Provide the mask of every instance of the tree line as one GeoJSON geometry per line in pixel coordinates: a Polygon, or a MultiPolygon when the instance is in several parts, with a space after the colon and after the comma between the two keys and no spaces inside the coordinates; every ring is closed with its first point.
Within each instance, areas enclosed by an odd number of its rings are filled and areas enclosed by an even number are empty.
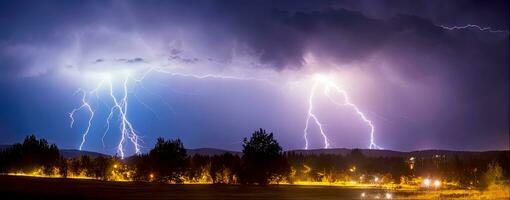
{"type": "Polygon", "coordinates": [[[188,155],[183,143],[180,139],[170,140],[158,138],[154,147],[148,153],[133,156],[123,160],[113,156],[99,156],[93,158],[85,155],[75,158],[67,159],[61,156],[56,145],[49,145],[45,139],[38,139],[34,136],[27,136],[23,142],[0,151],[0,173],[20,173],[29,174],[33,173],[42,175],[68,177],[84,177],[105,180],[126,180],[150,182],[172,183],[256,184],[261,185],[283,183],[308,182],[351,182],[377,184],[391,183],[400,184],[410,184],[416,177],[439,177],[446,182],[454,182],[461,186],[475,186],[484,188],[490,185],[510,178],[510,156],[508,151],[498,153],[494,156],[471,155],[466,157],[437,155],[432,157],[414,157],[410,158],[396,157],[369,157],[364,155],[361,150],[355,149],[345,156],[328,154],[308,155],[292,152],[284,152],[272,133],[267,133],[264,129],[259,129],[252,134],[250,138],[244,138],[242,156],[229,153],[210,156],[197,154],[193,155],[188,155]]]}

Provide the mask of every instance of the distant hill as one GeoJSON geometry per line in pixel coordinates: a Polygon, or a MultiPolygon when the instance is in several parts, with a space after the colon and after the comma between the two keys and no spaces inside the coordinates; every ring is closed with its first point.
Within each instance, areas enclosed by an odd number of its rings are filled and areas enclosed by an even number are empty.
{"type": "MultiPolygon", "coordinates": [[[[93,158],[101,156],[109,156],[107,155],[95,152],[87,151],[82,151],[74,149],[60,149],[60,154],[64,157],[68,159],[70,158],[74,158],[78,157],[82,155],[87,155],[93,158]]],[[[10,148],[13,145],[0,145],[0,150],[2,150],[10,148]]]]}
{"type": "MultiPolygon", "coordinates": [[[[510,153],[510,150],[488,151],[462,151],[440,150],[424,150],[405,152],[389,150],[360,149],[363,154],[368,157],[401,157],[405,158],[416,157],[418,158],[423,157],[443,156],[451,158],[454,156],[458,156],[459,158],[473,156],[488,156],[493,157],[501,154],[502,153],[510,153]]],[[[290,150],[285,152],[289,153],[293,153],[307,155],[314,155],[327,154],[340,155],[344,156],[349,154],[353,149],[341,148],[335,148],[333,149],[320,149],[298,150],[290,150]]],[[[220,155],[226,153],[230,153],[235,155],[242,156],[242,152],[211,148],[199,148],[195,149],[187,149],[187,155],[204,155],[209,156],[220,155]]],[[[66,158],[75,158],[83,155],[87,155],[94,158],[100,156],[110,156],[102,153],[87,151],[83,151],[72,149],[60,149],[60,153],[66,158]]],[[[13,145],[0,145],[0,150],[7,149],[13,145]]]]}
{"type": "Polygon", "coordinates": [[[92,158],[101,157],[103,157],[110,156],[105,154],[95,152],[87,151],[72,149],[60,149],[60,153],[63,157],[68,159],[71,158],[75,158],[79,157],[83,155],[86,155],[92,158]]]}
{"type": "MultiPolygon", "coordinates": [[[[352,150],[353,149],[341,148],[336,148],[332,149],[320,149],[298,150],[291,150],[286,152],[291,153],[293,153],[307,155],[314,155],[327,154],[340,155],[344,156],[350,154],[352,150]]],[[[406,156],[406,152],[401,152],[389,150],[376,150],[364,149],[360,149],[362,153],[366,156],[371,157],[402,157],[406,156]]]]}
{"type": "MultiPolygon", "coordinates": [[[[402,157],[406,158],[413,157],[432,157],[437,155],[440,156],[450,157],[456,156],[460,157],[475,156],[494,156],[504,152],[510,153],[510,150],[490,151],[482,151],[478,152],[474,151],[461,151],[439,150],[422,150],[418,151],[404,152],[389,150],[362,149],[360,149],[363,154],[368,157],[402,157]]],[[[331,154],[336,155],[340,155],[344,156],[349,154],[353,149],[339,148],[333,149],[322,149],[300,150],[291,150],[286,152],[292,152],[297,154],[310,155],[331,154]]]]}
{"type": "Polygon", "coordinates": [[[194,154],[203,155],[211,156],[216,155],[220,155],[226,153],[230,153],[236,155],[242,156],[242,152],[231,151],[219,149],[211,148],[199,148],[195,149],[187,149],[187,154],[190,155],[196,155],[194,154]]]}

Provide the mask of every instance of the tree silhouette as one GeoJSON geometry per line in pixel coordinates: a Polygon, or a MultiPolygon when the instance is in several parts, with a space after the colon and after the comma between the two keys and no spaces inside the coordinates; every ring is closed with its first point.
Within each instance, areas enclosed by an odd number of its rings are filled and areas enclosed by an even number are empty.
{"type": "Polygon", "coordinates": [[[102,180],[108,180],[108,179],[110,176],[111,167],[113,163],[113,161],[112,159],[108,157],[98,156],[92,161],[93,165],[93,171],[94,177],[95,177],[102,180]]]}
{"type": "Polygon", "coordinates": [[[153,167],[156,174],[156,179],[161,182],[168,182],[181,183],[183,182],[182,177],[183,179],[184,172],[186,165],[186,156],[187,158],[186,150],[183,145],[180,139],[174,140],[170,140],[166,141],[162,138],[158,138],[155,146],[149,153],[150,160],[152,161],[153,167]]]}
{"type": "Polygon", "coordinates": [[[58,160],[60,156],[59,151],[56,145],[48,145],[48,142],[44,139],[37,139],[35,135],[31,135],[26,137],[23,143],[14,144],[13,146],[4,151],[0,157],[2,157],[2,165],[0,168],[3,171],[15,171],[30,172],[42,168],[45,174],[51,174],[53,171],[53,167],[58,164],[58,160]]]}
{"type": "MultiPolygon", "coordinates": [[[[210,164],[210,157],[208,156],[196,154],[187,158],[188,162],[187,177],[190,182],[194,182],[205,181],[203,176],[208,174],[206,173],[209,172],[210,164]]],[[[207,177],[204,178],[207,179],[207,177]]]]}
{"type": "Polygon", "coordinates": [[[69,167],[67,160],[62,156],[60,156],[59,160],[58,158],[58,163],[57,165],[60,177],[66,178],[68,177],[69,167]]]}
{"type": "Polygon", "coordinates": [[[254,184],[265,185],[269,183],[272,178],[286,176],[290,173],[290,167],[285,157],[283,157],[281,146],[278,143],[273,137],[273,133],[267,133],[262,128],[253,133],[251,139],[244,138],[243,143],[243,152],[240,177],[241,184],[254,184]]]}
{"type": "Polygon", "coordinates": [[[209,173],[212,179],[213,183],[218,183],[229,184],[236,183],[236,178],[237,178],[236,174],[238,174],[240,166],[240,158],[236,155],[229,153],[225,153],[220,155],[216,155],[211,158],[210,168],[209,173]]]}
{"type": "Polygon", "coordinates": [[[481,186],[484,190],[485,189],[494,184],[496,184],[502,179],[503,175],[503,171],[502,169],[497,162],[492,162],[487,165],[487,169],[483,176],[481,180],[481,186]]]}

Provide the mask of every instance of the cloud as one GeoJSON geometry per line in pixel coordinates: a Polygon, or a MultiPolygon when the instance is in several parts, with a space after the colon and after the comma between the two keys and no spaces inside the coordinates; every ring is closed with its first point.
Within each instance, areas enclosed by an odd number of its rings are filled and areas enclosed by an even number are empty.
{"type": "Polygon", "coordinates": [[[141,63],[146,63],[148,62],[143,59],[144,58],[137,57],[136,58],[128,59],[124,58],[116,59],[117,62],[128,63],[128,64],[141,63]]]}
{"type": "MultiPolygon", "coordinates": [[[[151,3],[136,1],[97,1],[71,2],[59,4],[6,2],[0,4],[0,77],[39,76],[62,69],[83,71],[121,69],[142,65],[159,66],[170,66],[192,71],[223,73],[227,67],[251,75],[268,70],[284,76],[285,72],[310,73],[357,68],[375,84],[355,86],[365,93],[357,97],[378,111],[399,110],[395,115],[411,116],[423,126],[411,131],[428,131],[427,136],[439,137],[443,134],[462,132],[468,137],[475,137],[481,132],[498,136],[508,131],[508,71],[509,35],[494,34],[470,29],[451,31],[443,29],[439,25],[455,26],[469,24],[477,24],[498,29],[508,29],[508,1],[352,1],[340,1],[205,1],[162,1],[151,3]],[[16,14],[23,10],[24,15],[16,14]]],[[[404,135],[402,125],[385,132],[404,135]]]]}

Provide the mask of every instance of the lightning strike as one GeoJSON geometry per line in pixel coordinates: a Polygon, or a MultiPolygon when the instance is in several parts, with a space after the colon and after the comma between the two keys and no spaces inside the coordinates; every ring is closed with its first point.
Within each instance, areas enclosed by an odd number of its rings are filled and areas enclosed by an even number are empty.
{"type": "Polygon", "coordinates": [[[114,94],[113,89],[113,85],[111,81],[109,81],[110,90],[109,91],[110,96],[112,99],[114,104],[112,108],[109,116],[108,123],[110,118],[111,120],[111,115],[113,111],[117,110],[119,112],[121,124],[121,139],[117,147],[117,150],[121,157],[124,158],[125,154],[123,149],[126,138],[130,140],[134,146],[136,154],[140,154],[141,152],[139,142],[139,137],[136,133],[135,128],[134,130],[132,123],[128,119],[127,115],[128,109],[128,85],[129,75],[127,75],[123,82],[123,96],[119,101],[114,94]]]}
{"type": "Polygon", "coordinates": [[[86,92],[83,90],[80,89],[76,92],[80,92],[82,93],[82,97],[81,101],[82,103],[79,107],[72,110],[69,114],[70,120],[71,118],[70,126],[72,129],[75,121],[74,116],[74,114],[78,111],[85,109],[90,113],[90,116],[88,120],[88,124],[83,134],[82,135],[82,140],[79,147],[79,150],[82,150],[83,145],[89,132],[90,128],[92,125],[92,121],[95,113],[90,105],[87,100],[87,92],[86,92]]]}
{"type": "Polygon", "coordinates": [[[199,79],[224,79],[245,80],[268,81],[262,79],[238,77],[236,76],[229,76],[210,74],[202,75],[172,72],[161,68],[149,68],[147,71],[143,72],[139,78],[131,77],[129,72],[125,74],[122,84],[122,96],[118,98],[115,94],[114,87],[110,76],[106,76],[98,85],[98,86],[89,92],[79,89],[78,92],[82,92],[83,96],[81,102],[83,103],[78,107],[72,110],[69,114],[71,121],[71,129],[75,122],[74,116],[76,112],[84,109],[88,111],[90,115],[86,129],[82,134],[82,140],[78,150],[82,150],[88,134],[90,131],[95,113],[93,110],[88,98],[90,94],[95,94],[96,98],[99,99],[98,93],[103,87],[105,82],[107,82],[109,94],[112,104],[109,108],[109,112],[106,121],[105,129],[101,138],[103,149],[105,146],[104,140],[109,131],[111,131],[111,121],[113,118],[115,113],[118,113],[120,125],[119,124],[120,134],[120,139],[117,145],[116,150],[121,158],[125,158],[125,152],[124,148],[127,142],[131,142],[134,147],[136,155],[141,153],[140,137],[128,117],[129,91],[128,84],[130,80],[137,82],[141,82],[152,72],[167,74],[174,76],[178,76],[199,79]]]}
{"type": "Polygon", "coordinates": [[[89,92],[84,91],[83,89],[79,89],[78,92],[82,92],[83,95],[81,100],[82,104],[78,107],[72,110],[69,114],[71,121],[71,129],[73,126],[75,121],[74,116],[76,112],[83,109],[87,110],[90,114],[87,126],[82,136],[82,140],[79,147],[79,150],[82,150],[88,134],[92,126],[92,121],[95,114],[89,101],[88,96],[95,93],[96,98],[99,98],[98,91],[103,88],[105,82],[108,82],[109,90],[109,95],[113,104],[108,115],[106,122],[106,129],[103,134],[102,138],[103,148],[104,146],[104,138],[110,129],[110,123],[113,116],[115,112],[118,112],[120,120],[120,124],[121,138],[119,143],[117,146],[117,151],[122,159],[125,155],[124,150],[124,146],[127,139],[134,145],[136,155],[141,153],[140,138],[137,134],[132,124],[129,120],[127,116],[128,106],[128,83],[130,76],[126,75],[123,81],[123,95],[120,99],[115,96],[112,81],[110,77],[106,77],[99,83],[97,87],[89,92]]]}
{"type": "Polygon", "coordinates": [[[315,75],[315,81],[311,89],[308,104],[308,111],[304,130],[305,148],[307,150],[309,146],[308,137],[308,132],[310,121],[313,121],[318,128],[324,140],[324,148],[329,148],[330,146],[329,140],[324,130],[323,126],[320,122],[316,115],[313,111],[313,100],[316,95],[318,86],[322,85],[324,89],[323,91],[324,95],[328,97],[335,105],[342,106],[347,106],[354,110],[362,120],[364,122],[370,127],[370,143],[368,147],[370,149],[382,149],[375,142],[375,138],[374,136],[375,132],[375,128],[372,122],[366,116],[356,105],[351,102],[349,97],[346,91],[341,89],[331,80],[327,77],[320,75],[315,75]],[[334,99],[331,95],[332,91],[337,93],[342,96],[344,101],[340,103],[334,99]]]}
{"type": "Polygon", "coordinates": [[[313,119],[313,121],[317,126],[319,128],[320,132],[323,137],[324,141],[324,148],[329,148],[329,142],[327,137],[323,129],[322,125],[316,116],[313,112],[313,99],[315,95],[317,87],[318,87],[319,83],[317,80],[312,87],[309,98],[309,107],[304,131],[305,145],[305,149],[308,149],[308,145],[309,145],[307,137],[310,120],[313,119]]]}
{"type": "Polygon", "coordinates": [[[471,29],[475,29],[481,31],[486,31],[492,33],[502,33],[509,34],[509,31],[507,30],[495,30],[490,27],[483,27],[478,25],[470,24],[466,24],[468,25],[460,26],[455,26],[447,27],[449,26],[440,25],[438,26],[444,29],[452,31],[454,30],[471,29]]]}

